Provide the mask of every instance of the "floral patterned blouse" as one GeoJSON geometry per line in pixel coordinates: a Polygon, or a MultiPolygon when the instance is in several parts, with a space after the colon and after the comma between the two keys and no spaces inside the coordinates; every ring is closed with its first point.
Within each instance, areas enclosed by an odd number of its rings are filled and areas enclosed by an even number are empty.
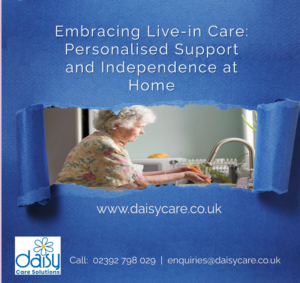
{"type": "Polygon", "coordinates": [[[122,143],[116,140],[104,131],[97,131],[82,140],[79,144],[72,149],[67,158],[62,169],[57,178],[59,183],[83,185],[87,187],[118,187],[138,180],[142,178],[142,174],[136,171],[134,165],[132,164],[127,151],[122,143]]]}

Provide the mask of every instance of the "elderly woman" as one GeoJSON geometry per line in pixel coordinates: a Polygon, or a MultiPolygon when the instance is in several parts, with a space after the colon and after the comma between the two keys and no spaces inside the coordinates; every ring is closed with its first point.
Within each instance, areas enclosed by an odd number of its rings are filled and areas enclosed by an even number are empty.
{"type": "Polygon", "coordinates": [[[121,110],[117,115],[113,112],[109,110],[99,110],[98,115],[94,122],[94,126],[98,130],[85,138],[76,146],[70,152],[61,171],[58,176],[58,182],[68,184],[74,183],[88,187],[121,187],[137,189],[143,189],[150,185],[159,185],[183,179],[187,179],[196,183],[202,183],[211,176],[205,176],[192,172],[189,167],[182,167],[166,171],[147,172],[143,173],[139,172],[132,163],[125,147],[128,142],[134,142],[140,134],[144,134],[144,126],[155,121],[155,116],[149,108],[142,106],[136,105],[131,107],[127,107],[121,110]]]}

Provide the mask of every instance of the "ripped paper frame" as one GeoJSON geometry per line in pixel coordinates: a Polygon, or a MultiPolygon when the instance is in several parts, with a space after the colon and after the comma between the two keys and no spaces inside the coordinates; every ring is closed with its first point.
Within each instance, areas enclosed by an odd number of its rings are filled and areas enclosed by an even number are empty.
{"type": "MultiPolygon", "coordinates": [[[[3,245],[2,277],[8,282],[26,282],[28,278],[14,275],[14,236],[62,236],[62,276],[30,276],[30,282],[53,281],[64,282],[68,280],[79,283],[84,277],[87,282],[98,280],[105,282],[225,282],[241,281],[246,282],[295,282],[298,278],[299,246],[299,217],[300,135],[298,110],[300,97],[298,40],[299,4],[296,0],[287,3],[226,1],[217,4],[207,1],[182,1],[171,7],[171,2],[150,1],[141,5],[140,1],[97,2],[84,3],[76,0],[71,3],[66,1],[41,3],[34,1],[3,2],[3,176],[2,189],[3,245]],[[258,138],[257,156],[262,159],[257,161],[258,181],[257,190],[266,192],[251,192],[213,186],[201,189],[194,187],[185,189],[168,186],[162,189],[151,187],[143,191],[132,191],[119,194],[96,191],[73,185],[55,185],[50,187],[51,201],[45,205],[31,205],[25,208],[18,208],[18,197],[28,190],[42,188],[38,193],[40,200],[50,197],[46,171],[43,161],[42,140],[35,140],[35,135],[42,135],[41,128],[33,126],[37,121],[34,114],[27,116],[26,110],[42,109],[53,105],[57,107],[104,108],[116,110],[134,104],[151,105],[215,105],[221,109],[232,107],[242,107],[248,109],[258,109],[260,115],[265,118],[257,130],[265,133],[258,138]],[[113,26],[120,19],[123,26],[147,28],[147,25],[185,28],[188,24],[206,28],[210,25],[242,27],[249,29],[249,37],[238,41],[241,56],[237,58],[216,58],[210,61],[220,65],[236,59],[239,69],[238,74],[192,75],[143,75],[140,80],[175,81],[175,91],[171,93],[149,93],[131,92],[127,90],[130,75],[66,74],[63,66],[69,62],[89,64],[92,58],[65,57],[63,47],[68,40],[53,38],[54,25],[61,24],[72,26],[82,24],[97,25],[98,21],[106,27],[113,26]],[[208,215],[164,214],[156,215],[100,215],[96,206],[137,205],[161,206],[183,205],[222,206],[222,214],[208,215]],[[280,258],[282,263],[274,265],[243,265],[239,264],[189,265],[182,266],[167,264],[167,258],[186,258],[191,257],[214,258],[280,258]],[[157,257],[158,265],[116,266],[106,267],[92,264],[94,257],[134,257],[157,257]],[[90,258],[88,265],[75,265],[70,262],[70,256],[90,258]],[[26,143],[25,136],[31,138],[34,143],[26,143]],[[264,156],[268,150],[271,157],[271,161],[264,156]],[[272,120],[268,121],[267,112],[272,113],[272,120]],[[158,264],[162,255],[163,265],[158,264]],[[31,177],[36,172],[38,178],[31,177]]],[[[202,42],[217,45],[235,43],[234,38],[213,40],[204,36],[202,42]]],[[[146,63],[184,60],[169,55],[168,59],[155,57],[145,58],[146,63]]],[[[144,36],[139,43],[162,45],[165,41],[164,37],[150,42],[144,36]]],[[[113,44],[118,45],[129,44],[126,40],[115,38],[113,44]]],[[[93,40],[75,40],[76,44],[95,44],[93,40]]],[[[33,199],[20,199],[20,205],[29,204],[33,199]]],[[[168,44],[173,45],[179,39],[168,37],[168,44]]],[[[183,39],[184,44],[196,44],[192,39],[183,39]]],[[[119,63],[119,58],[108,58],[111,63],[119,63]]],[[[138,63],[140,58],[133,58],[132,63],[138,63]]]]}

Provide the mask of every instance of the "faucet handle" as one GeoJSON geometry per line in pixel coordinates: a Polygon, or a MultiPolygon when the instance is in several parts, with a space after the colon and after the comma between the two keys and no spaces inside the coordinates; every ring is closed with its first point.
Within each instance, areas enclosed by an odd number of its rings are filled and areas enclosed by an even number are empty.
{"type": "Polygon", "coordinates": [[[250,180],[251,178],[253,183],[253,179],[254,169],[250,168],[250,180]]]}
{"type": "Polygon", "coordinates": [[[211,167],[214,165],[210,162],[207,162],[207,161],[202,164],[207,167],[211,167]]]}

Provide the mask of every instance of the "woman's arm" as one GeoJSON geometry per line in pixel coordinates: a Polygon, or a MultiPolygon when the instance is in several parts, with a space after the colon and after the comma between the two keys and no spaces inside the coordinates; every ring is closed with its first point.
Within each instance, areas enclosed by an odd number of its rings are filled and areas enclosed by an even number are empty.
{"type": "Polygon", "coordinates": [[[167,174],[178,173],[182,172],[191,171],[192,169],[188,166],[183,166],[185,167],[180,167],[165,171],[161,171],[147,172],[143,172],[143,175],[146,176],[151,176],[167,174]]]}
{"type": "Polygon", "coordinates": [[[152,176],[159,175],[168,174],[168,171],[155,171],[153,172],[144,172],[142,173],[144,177],[147,176],[152,176]]]}
{"type": "Polygon", "coordinates": [[[185,172],[175,173],[158,175],[146,176],[145,176],[138,181],[133,182],[122,186],[123,187],[137,189],[142,189],[146,188],[149,184],[152,185],[159,185],[166,184],[171,182],[180,180],[185,179],[187,179],[195,183],[204,183],[207,178],[210,180],[211,177],[209,175],[205,176],[193,172],[187,171],[185,172]]]}

